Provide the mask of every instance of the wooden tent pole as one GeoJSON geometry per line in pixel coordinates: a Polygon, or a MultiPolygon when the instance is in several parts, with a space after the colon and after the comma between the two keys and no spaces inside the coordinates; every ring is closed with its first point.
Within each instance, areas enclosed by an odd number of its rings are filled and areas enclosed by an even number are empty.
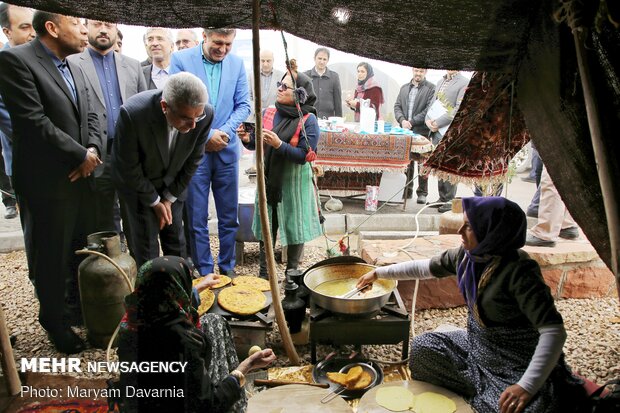
{"type": "Polygon", "coordinates": [[[576,51],[588,122],[603,199],[608,229],[611,253],[611,269],[616,279],[616,284],[620,299],[620,209],[614,193],[620,185],[612,170],[610,157],[616,154],[610,154],[606,151],[602,134],[597,101],[587,60],[587,52],[584,46],[588,31],[583,27],[571,27],[575,44],[576,51]]]}
{"type": "Polygon", "coordinates": [[[21,384],[13,354],[12,347],[10,343],[10,338],[2,305],[0,303],[0,355],[2,370],[6,379],[9,395],[15,395],[19,393],[21,389],[21,384]]]}
{"type": "Polygon", "coordinates": [[[271,231],[269,222],[266,198],[263,155],[262,117],[261,104],[260,59],[260,0],[253,0],[252,13],[253,11],[252,28],[254,94],[256,159],[258,204],[264,248],[275,315],[285,350],[292,365],[300,365],[300,359],[293,344],[284,314],[281,302],[272,241],[271,231]]]}

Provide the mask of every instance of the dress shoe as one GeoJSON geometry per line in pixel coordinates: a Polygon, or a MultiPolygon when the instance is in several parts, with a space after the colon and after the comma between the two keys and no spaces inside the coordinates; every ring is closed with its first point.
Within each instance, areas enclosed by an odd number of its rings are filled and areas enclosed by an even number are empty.
{"type": "Polygon", "coordinates": [[[537,218],[538,218],[538,209],[532,209],[528,208],[526,214],[528,217],[537,218]]]}
{"type": "Polygon", "coordinates": [[[430,208],[438,208],[444,204],[444,201],[439,200],[435,200],[437,201],[434,201],[429,204],[428,204],[430,208]]]}
{"type": "Polygon", "coordinates": [[[521,180],[525,182],[534,183],[536,183],[536,179],[529,176],[525,176],[527,177],[522,177],[521,180]]]}
{"type": "Polygon", "coordinates": [[[452,207],[452,203],[451,202],[447,202],[440,206],[439,205],[438,212],[441,213],[451,211],[452,207]]]}
{"type": "Polygon", "coordinates": [[[7,206],[5,209],[5,213],[4,218],[7,219],[11,219],[16,218],[18,214],[17,209],[15,206],[7,206]]]}
{"type": "Polygon", "coordinates": [[[234,269],[232,269],[224,271],[224,274],[229,277],[232,278],[236,277],[237,275],[234,269]]]}
{"type": "Polygon", "coordinates": [[[544,240],[530,234],[527,234],[525,245],[531,246],[542,247],[553,247],[556,245],[555,241],[549,240],[544,240]]]}
{"type": "Polygon", "coordinates": [[[578,227],[574,226],[576,227],[571,227],[562,229],[559,234],[559,237],[564,238],[562,239],[573,240],[579,238],[579,231],[578,227]]]}
{"type": "Polygon", "coordinates": [[[427,198],[425,195],[418,195],[416,203],[419,204],[426,204],[427,198]]]}
{"type": "Polygon", "coordinates": [[[61,353],[70,354],[79,353],[86,349],[86,343],[69,327],[48,331],[47,334],[55,348],[61,353]]]}

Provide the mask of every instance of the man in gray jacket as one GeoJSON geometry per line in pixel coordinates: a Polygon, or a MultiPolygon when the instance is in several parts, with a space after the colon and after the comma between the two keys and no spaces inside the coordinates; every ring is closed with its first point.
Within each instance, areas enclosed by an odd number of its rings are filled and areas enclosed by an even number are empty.
{"type": "Polygon", "coordinates": [[[315,63],[315,67],[305,72],[304,73],[312,79],[313,87],[317,100],[315,105],[319,119],[335,116],[342,117],[342,107],[341,86],[338,73],[326,68],[331,54],[327,48],[321,47],[316,50],[314,55],[315,63]]]}
{"type": "Polygon", "coordinates": [[[79,66],[83,71],[89,90],[93,92],[89,96],[92,107],[97,114],[101,129],[103,165],[99,166],[94,172],[96,185],[95,196],[96,206],[95,217],[96,231],[116,231],[121,233],[120,214],[117,194],[111,178],[111,152],[121,105],[131,96],[147,89],[145,80],[140,63],[136,60],[113,51],[117,40],[117,24],[94,20],[86,20],[89,44],[88,48],[81,53],[70,56],[69,60],[79,66]]]}
{"type": "MultiPolygon", "coordinates": [[[[402,128],[411,130],[415,133],[428,137],[430,131],[425,122],[426,113],[433,100],[435,89],[435,85],[425,79],[426,69],[412,67],[413,75],[411,81],[401,87],[400,91],[394,106],[394,112],[396,120],[402,128]]],[[[428,177],[419,175],[420,169],[418,164],[418,175],[417,204],[425,204],[428,193],[428,177]]],[[[407,199],[411,197],[413,192],[413,185],[414,167],[415,161],[411,161],[407,172],[408,184],[405,193],[407,199]]]]}
{"type": "MultiPolygon", "coordinates": [[[[444,114],[433,119],[427,112],[426,124],[430,130],[433,145],[437,145],[443,137],[441,130],[447,129],[453,120],[455,115],[459,108],[469,81],[466,77],[456,70],[449,70],[437,84],[433,101],[440,100],[446,110],[444,114]]],[[[444,202],[439,208],[439,212],[445,212],[451,210],[451,200],[455,197],[457,189],[457,185],[451,183],[440,179],[438,183],[439,199],[437,202],[444,202]]]]}

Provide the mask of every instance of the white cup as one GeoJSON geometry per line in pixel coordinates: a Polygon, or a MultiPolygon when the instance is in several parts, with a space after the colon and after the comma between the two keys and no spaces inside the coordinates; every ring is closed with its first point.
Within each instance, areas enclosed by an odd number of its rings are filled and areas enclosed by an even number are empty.
{"type": "Polygon", "coordinates": [[[385,120],[378,120],[377,123],[377,133],[384,133],[385,120]]]}

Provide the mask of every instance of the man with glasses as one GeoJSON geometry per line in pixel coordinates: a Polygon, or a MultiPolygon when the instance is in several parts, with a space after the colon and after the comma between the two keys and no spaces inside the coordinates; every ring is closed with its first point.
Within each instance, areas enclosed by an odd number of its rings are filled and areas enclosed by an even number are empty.
{"type": "Polygon", "coordinates": [[[190,244],[193,261],[200,274],[204,276],[214,273],[214,260],[211,253],[208,225],[209,194],[212,189],[218,220],[219,251],[218,264],[220,273],[234,276],[235,258],[235,240],[238,227],[238,203],[239,161],[242,150],[240,142],[236,134],[236,129],[250,114],[249,94],[247,77],[242,59],[230,53],[236,34],[235,29],[205,29],[201,46],[174,53],[171,60],[171,73],[186,71],[194,74],[200,78],[209,90],[209,101],[215,112],[212,128],[204,150],[204,158],[190,184],[186,209],[190,231],[190,244]]]}
{"type": "Polygon", "coordinates": [[[124,213],[128,217],[129,229],[128,241],[131,252],[138,266],[159,255],[159,238],[163,254],[186,257],[185,237],[182,226],[182,213],[189,183],[202,159],[213,118],[213,109],[208,103],[207,89],[199,78],[189,73],[180,73],[170,76],[163,90],[149,90],[132,96],[121,108],[114,141],[112,177],[118,191],[124,213]]]}
{"type": "Polygon", "coordinates": [[[194,47],[199,44],[198,38],[196,32],[190,29],[182,29],[177,32],[175,44],[178,51],[194,47]]]}

